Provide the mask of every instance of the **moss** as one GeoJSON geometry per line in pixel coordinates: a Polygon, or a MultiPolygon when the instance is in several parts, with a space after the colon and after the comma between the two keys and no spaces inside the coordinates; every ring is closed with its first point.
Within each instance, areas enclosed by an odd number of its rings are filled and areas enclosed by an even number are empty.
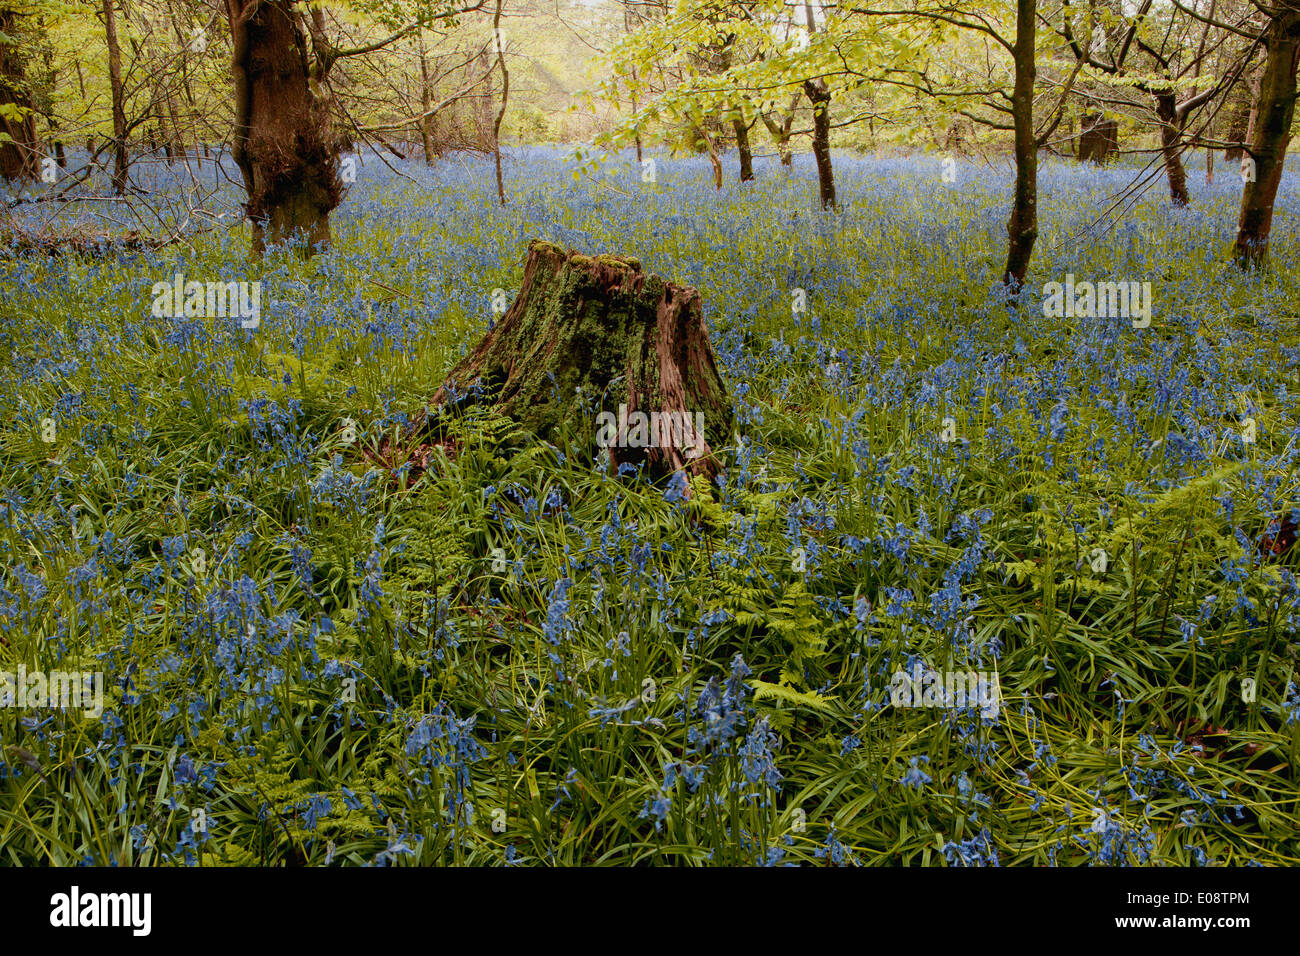
{"type": "Polygon", "coordinates": [[[610,254],[601,254],[595,257],[597,263],[610,266],[621,269],[626,269],[635,272],[639,272],[641,268],[640,260],[634,258],[617,256],[610,254]]]}
{"type": "Polygon", "coordinates": [[[565,255],[565,250],[560,246],[545,240],[533,240],[530,246],[530,252],[535,248],[538,252],[547,253],[552,253],[560,255],[565,255]]]}
{"type": "Polygon", "coordinates": [[[610,287],[609,270],[639,270],[640,261],[609,255],[566,255],[559,261],[552,255],[559,247],[536,241],[531,247],[518,308],[468,356],[457,365],[447,380],[463,390],[475,379],[496,387],[483,398],[544,440],[575,421],[578,388],[586,396],[598,395],[608,411],[626,403],[646,412],[669,410],[704,412],[709,444],[720,446],[729,439],[731,415],[725,388],[710,355],[702,358],[694,353],[708,346],[695,294],[677,289],[655,275],[632,287],[617,283],[610,287]],[[661,310],[673,296],[682,297],[661,320],[676,322],[673,334],[685,335],[688,362],[681,370],[682,392],[677,401],[687,407],[676,408],[663,393],[660,357],[656,350],[661,310]]]}

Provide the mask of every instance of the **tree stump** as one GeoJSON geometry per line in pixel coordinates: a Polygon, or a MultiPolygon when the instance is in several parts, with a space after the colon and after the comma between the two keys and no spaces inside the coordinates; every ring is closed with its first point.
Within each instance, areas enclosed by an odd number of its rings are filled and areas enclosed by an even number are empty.
{"type": "Polygon", "coordinates": [[[641,465],[655,478],[683,469],[713,478],[722,466],[717,451],[732,435],[733,415],[702,316],[699,293],[643,272],[636,258],[582,255],[536,239],[530,245],[518,297],[485,337],[453,368],[429,405],[438,408],[453,400],[489,404],[545,440],[565,423],[588,435],[585,419],[592,421],[594,445],[610,448],[610,467],[616,474],[620,464],[641,465]]]}
{"type": "Polygon", "coordinates": [[[1104,165],[1112,153],[1118,151],[1118,125],[1116,121],[1103,119],[1101,113],[1084,115],[1082,119],[1082,130],[1079,140],[1078,160],[1083,161],[1090,161],[1098,165],[1104,165]]]}

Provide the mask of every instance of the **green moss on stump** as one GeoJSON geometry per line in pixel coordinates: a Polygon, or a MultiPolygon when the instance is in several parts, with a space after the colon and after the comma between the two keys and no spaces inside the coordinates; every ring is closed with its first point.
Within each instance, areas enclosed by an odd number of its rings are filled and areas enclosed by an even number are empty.
{"type": "Polygon", "coordinates": [[[651,471],[663,473],[684,466],[697,473],[715,474],[721,464],[716,451],[728,442],[733,428],[733,415],[701,315],[699,294],[642,271],[639,259],[607,255],[586,256],[564,251],[550,242],[531,242],[519,295],[500,322],[451,371],[433,403],[443,403],[451,391],[465,392],[477,381],[486,400],[545,440],[565,422],[595,437],[595,412],[579,410],[579,388],[588,405],[594,395],[600,409],[616,412],[621,404],[633,411],[703,415],[706,449],[696,459],[673,446],[611,450],[614,468],[620,462],[646,463],[651,471]]]}

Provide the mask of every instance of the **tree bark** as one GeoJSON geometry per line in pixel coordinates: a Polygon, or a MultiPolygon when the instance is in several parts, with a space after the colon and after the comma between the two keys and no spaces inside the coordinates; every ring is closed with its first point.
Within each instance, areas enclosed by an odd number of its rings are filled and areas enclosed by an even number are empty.
{"type": "Polygon", "coordinates": [[[477,346],[454,367],[430,402],[430,413],[420,416],[407,435],[429,430],[441,407],[486,402],[546,440],[563,427],[604,410],[625,421],[635,413],[667,413],[704,427],[698,444],[679,432],[650,434],[651,443],[615,440],[610,449],[612,472],[621,464],[642,465],[655,477],[685,468],[696,474],[716,475],[722,465],[717,450],[730,440],[734,420],[724,383],[718,371],[697,292],[643,272],[638,260],[604,255],[587,257],[535,239],[530,245],[519,294],[512,306],[477,346]]]}
{"type": "Polygon", "coordinates": [[[1157,116],[1161,124],[1160,128],[1161,150],[1173,205],[1177,207],[1185,207],[1189,201],[1189,195],[1186,182],[1186,175],[1181,156],[1181,131],[1177,111],[1176,94],[1171,90],[1158,92],[1155,96],[1157,116]]]}
{"type": "Polygon", "coordinates": [[[117,34],[113,0],[103,0],[102,9],[104,17],[106,42],[109,56],[109,72],[112,118],[114,134],[114,165],[112,177],[112,186],[116,195],[125,194],[129,164],[126,139],[127,135],[121,62],[121,52],[117,34]]]}
{"type": "Polygon", "coordinates": [[[819,195],[822,207],[828,209],[834,209],[837,203],[830,147],[830,118],[829,107],[831,95],[823,79],[804,81],[803,88],[812,105],[813,113],[813,151],[818,173],[819,195]]]}
{"type": "Polygon", "coordinates": [[[723,185],[723,165],[714,138],[706,127],[707,123],[703,125],[692,125],[692,131],[699,144],[704,147],[710,161],[715,189],[721,190],[723,185]]]}
{"type": "Polygon", "coordinates": [[[501,72],[502,78],[501,104],[495,118],[493,130],[493,147],[496,183],[499,202],[502,206],[506,205],[506,197],[504,191],[501,152],[500,147],[500,131],[503,119],[507,109],[509,93],[509,73],[505,63],[503,45],[500,32],[500,21],[502,9],[502,0],[497,0],[493,25],[497,56],[497,65],[501,72]]]}
{"type": "MultiPolygon", "coordinates": [[[[823,209],[833,209],[836,205],[836,198],[830,148],[830,115],[829,110],[831,95],[825,80],[821,78],[804,80],[803,89],[812,105],[813,117],[813,151],[818,173],[820,201],[823,209]]],[[[816,20],[810,0],[804,0],[805,24],[810,38],[817,32],[816,20]]]]}
{"type": "MultiPolygon", "coordinates": [[[[635,145],[637,166],[640,167],[643,161],[643,145],[642,138],[639,127],[634,138],[635,145]]],[[[635,92],[631,93],[631,100],[632,110],[634,114],[638,111],[638,104],[635,92]]],[[[632,82],[635,86],[637,79],[635,71],[632,72],[632,82]]]]}
{"type": "MultiPolygon", "coordinates": [[[[178,132],[176,125],[169,123],[169,116],[166,110],[169,98],[169,94],[166,88],[166,77],[161,73],[156,73],[152,79],[152,96],[145,116],[153,116],[154,125],[147,127],[146,134],[150,152],[156,152],[160,143],[169,166],[179,153],[176,143],[178,132]]],[[[145,64],[145,59],[139,39],[131,38],[130,40],[136,64],[145,64]]]]}
{"type": "Polygon", "coordinates": [[[492,105],[495,98],[492,81],[493,66],[485,49],[476,59],[479,71],[486,77],[483,91],[477,98],[476,130],[479,147],[485,152],[491,147],[490,132],[493,126],[494,116],[492,105]]]}
{"type": "Polygon", "coordinates": [[[292,0],[226,0],[233,45],[232,69],[235,82],[235,116],[233,154],[248,194],[246,210],[253,227],[252,252],[260,256],[268,242],[277,243],[299,234],[305,238],[307,255],[330,241],[329,215],[342,199],[338,157],[344,144],[332,128],[328,101],[319,94],[329,67],[310,60],[304,29],[292,0]]]}
{"type": "Polygon", "coordinates": [[[748,127],[742,119],[734,119],[733,126],[736,137],[740,168],[739,176],[740,182],[748,182],[754,179],[752,160],[752,153],[749,138],[748,127]]]}
{"type": "Polygon", "coordinates": [[[1036,70],[1035,56],[1036,0],[1017,0],[1016,35],[1013,53],[1015,73],[1012,101],[1016,177],[1012,210],[1008,223],[1009,247],[1003,282],[1014,292],[1018,292],[1023,285],[1038,232],[1037,190],[1037,148],[1033,120],[1033,105],[1036,70]]]}
{"type": "Polygon", "coordinates": [[[1297,69],[1300,62],[1300,5],[1293,0],[1281,0],[1288,6],[1277,8],[1265,30],[1267,53],[1255,111],[1256,119],[1250,154],[1255,161],[1255,179],[1244,184],[1234,255],[1235,262],[1242,268],[1260,265],[1266,261],[1275,199],[1282,175],[1294,117],[1297,93],[1297,69]]]}
{"type": "Polygon", "coordinates": [[[418,36],[418,51],[421,75],[421,104],[422,110],[419,126],[426,164],[432,165],[437,157],[437,151],[434,147],[432,125],[432,92],[427,55],[421,32],[418,36]]]}
{"type": "Polygon", "coordinates": [[[7,108],[0,117],[0,129],[9,137],[0,147],[0,176],[9,181],[33,181],[39,174],[40,156],[32,94],[26,75],[21,42],[17,36],[20,16],[14,9],[0,9],[0,75],[0,106],[7,108]],[[15,110],[22,115],[16,116],[6,115],[15,110]]]}
{"type": "Polygon", "coordinates": [[[1082,118],[1082,129],[1078,143],[1078,160],[1089,161],[1097,165],[1105,165],[1111,153],[1118,148],[1118,129],[1116,121],[1104,119],[1101,113],[1085,114],[1082,118]]]}
{"type": "Polygon", "coordinates": [[[1232,163],[1239,163],[1244,151],[1252,109],[1252,97],[1253,83],[1249,81],[1238,81],[1233,88],[1233,94],[1236,98],[1235,104],[1232,110],[1227,140],[1235,145],[1225,149],[1225,160],[1232,163]]]}
{"type": "Polygon", "coordinates": [[[169,139],[173,155],[178,156],[184,161],[188,161],[188,155],[186,151],[186,143],[174,92],[164,86],[164,97],[169,123],[169,139]]]}
{"type": "MultiPolygon", "coordinates": [[[[196,147],[205,138],[199,123],[199,114],[189,77],[190,71],[188,47],[178,21],[174,21],[173,26],[182,51],[180,62],[180,87],[185,99],[188,127],[194,138],[196,147]]],[[[186,164],[188,169],[189,161],[184,134],[178,125],[178,133],[182,150],[186,158],[186,164]]],[[[206,141],[204,143],[204,155],[207,155],[206,141]]]]}
{"type": "Polygon", "coordinates": [[[789,108],[781,117],[781,123],[776,122],[766,111],[760,114],[763,122],[776,144],[781,164],[788,171],[793,168],[793,157],[789,143],[797,106],[800,94],[796,92],[793,97],[789,108]]]}

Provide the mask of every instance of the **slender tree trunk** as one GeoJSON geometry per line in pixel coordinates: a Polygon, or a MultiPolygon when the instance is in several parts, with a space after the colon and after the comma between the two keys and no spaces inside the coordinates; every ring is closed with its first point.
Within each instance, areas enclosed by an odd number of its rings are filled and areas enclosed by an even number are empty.
{"type": "Polygon", "coordinates": [[[781,117],[781,123],[777,122],[770,117],[767,112],[761,114],[762,121],[775,141],[782,166],[789,172],[793,167],[793,156],[789,144],[797,107],[801,95],[797,91],[793,96],[788,109],[781,117]]]}
{"type": "Polygon", "coordinates": [[[706,144],[710,161],[713,171],[713,178],[715,189],[721,190],[723,183],[723,166],[716,145],[711,137],[706,135],[706,144]]]}
{"type": "Polygon", "coordinates": [[[419,127],[426,164],[432,165],[436,157],[436,150],[434,146],[432,126],[433,118],[430,114],[432,109],[432,92],[428,61],[422,33],[418,37],[418,50],[421,74],[421,102],[422,112],[419,127]]]}
{"type": "Polygon", "coordinates": [[[501,205],[507,205],[504,191],[500,141],[500,129],[508,105],[509,87],[509,74],[505,63],[503,46],[499,27],[502,8],[502,0],[497,0],[495,10],[493,26],[497,52],[497,63],[502,75],[502,90],[500,107],[496,115],[493,130],[493,139],[495,171],[498,198],[501,205]]]}
{"type": "Polygon", "coordinates": [[[714,139],[704,125],[692,126],[694,133],[705,148],[711,164],[715,189],[721,190],[723,185],[723,166],[714,139]]]}
{"type": "Polygon", "coordinates": [[[1033,120],[1033,103],[1036,74],[1035,54],[1036,0],[1017,0],[1016,35],[1014,50],[1015,77],[1012,101],[1016,179],[1012,210],[1008,224],[1009,246],[1003,281],[1012,291],[1018,292],[1023,285],[1038,232],[1037,189],[1037,149],[1033,120]]]}
{"type": "Polygon", "coordinates": [[[187,162],[188,156],[186,150],[186,144],[175,96],[172,91],[164,89],[164,94],[169,120],[170,137],[173,153],[178,155],[187,162]]]}
{"type": "Polygon", "coordinates": [[[1243,156],[1247,145],[1253,142],[1258,115],[1259,97],[1262,78],[1261,73],[1257,73],[1252,76],[1250,88],[1250,105],[1243,144],[1243,156]]]}
{"type": "Polygon", "coordinates": [[[0,130],[8,137],[0,147],[0,176],[9,181],[32,181],[38,176],[40,159],[31,90],[26,78],[21,43],[17,36],[20,15],[12,9],[0,9],[0,108],[0,130]]]}
{"type": "Polygon", "coordinates": [[[1160,132],[1162,157],[1170,190],[1172,203],[1176,207],[1185,207],[1189,201],[1189,195],[1186,182],[1186,175],[1181,156],[1181,135],[1177,113],[1176,93],[1170,90],[1155,94],[1157,116],[1161,123],[1160,132]]]}
{"type": "Polygon", "coordinates": [[[1225,150],[1225,161],[1236,163],[1240,161],[1247,138],[1252,110],[1252,97],[1250,92],[1253,88],[1252,82],[1239,80],[1233,87],[1233,95],[1236,99],[1229,122],[1228,141],[1235,144],[1225,150]]]}
{"type": "Polygon", "coordinates": [[[813,116],[813,141],[812,146],[818,172],[819,192],[822,208],[834,208],[837,204],[830,147],[830,126],[831,122],[829,110],[831,95],[823,79],[805,81],[803,85],[805,93],[812,104],[813,116]]]}
{"type": "Polygon", "coordinates": [[[114,142],[114,165],[112,177],[112,187],[116,195],[125,194],[129,164],[126,139],[127,134],[124,101],[120,46],[118,40],[113,0],[102,0],[102,9],[104,17],[106,42],[109,56],[109,73],[114,142]]]}
{"type": "Polygon", "coordinates": [[[790,155],[788,135],[783,135],[782,127],[768,116],[764,114],[762,118],[765,126],[776,145],[782,166],[788,168],[792,165],[792,156],[790,155]]]}
{"type": "MultiPolygon", "coordinates": [[[[180,85],[184,98],[189,124],[196,146],[196,154],[199,143],[203,142],[204,154],[206,158],[206,144],[190,79],[190,72],[188,47],[178,21],[174,21],[174,27],[180,44],[181,54],[180,85]]],[[[178,134],[181,138],[181,148],[186,149],[183,135],[178,128],[178,134]]],[[[186,166],[189,167],[188,153],[186,153],[186,166]]]]}
{"type": "Polygon", "coordinates": [[[476,124],[479,145],[485,152],[491,148],[491,132],[494,122],[494,113],[492,109],[492,105],[495,98],[492,81],[492,75],[494,68],[485,51],[477,58],[481,71],[486,76],[483,93],[477,98],[478,106],[476,124]]]}
{"type": "Polygon", "coordinates": [[[293,0],[226,0],[233,45],[232,71],[235,83],[235,115],[233,153],[248,193],[247,213],[253,225],[252,252],[260,256],[268,242],[276,244],[294,235],[305,235],[308,255],[330,240],[329,214],[342,199],[338,160],[345,142],[333,131],[327,102],[314,91],[323,88],[328,65],[313,64],[308,55],[306,35],[293,0]]]}
{"type": "MultiPolygon", "coordinates": [[[[174,127],[170,127],[166,110],[166,90],[163,76],[159,74],[152,79],[152,96],[146,112],[155,122],[145,129],[150,151],[156,153],[160,142],[168,164],[175,159],[175,136],[174,127]]],[[[136,63],[142,65],[145,61],[141,45],[138,39],[131,37],[130,42],[136,63]]]]}
{"type": "MultiPolygon", "coordinates": [[[[824,78],[804,80],[803,89],[812,105],[813,117],[813,150],[818,172],[820,202],[824,209],[833,209],[836,205],[836,198],[830,148],[830,115],[829,110],[831,95],[824,78]]],[[[804,5],[806,27],[810,37],[817,32],[817,28],[811,2],[805,0],[804,5]]]]}
{"type": "MultiPolygon", "coordinates": [[[[635,144],[637,164],[639,168],[643,161],[643,144],[639,127],[635,135],[635,144]]],[[[634,115],[639,109],[636,95],[633,91],[631,95],[631,103],[634,115]]],[[[633,86],[637,81],[637,76],[633,70],[632,79],[633,86]]]]}
{"type": "Polygon", "coordinates": [[[67,167],[65,146],[62,138],[62,134],[54,116],[53,101],[54,93],[58,85],[58,72],[53,63],[53,46],[46,45],[43,50],[44,72],[42,83],[43,91],[37,99],[37,103],[45,117],[48,130],[46,139],[53,149],[57,167],[60,173],[66,172],[67,167]]]}
{"type": "Polygon", "coordinates": [[[1255,110],[1256,120],[1250,152],[1255,162],[1255,178],[1244,185],[1234,256],[1236,263],[1243,268],[1261,264],[1266,260],[1275,200],[1282,175],[1294,117],[1297,94],[1297,69],[1300,62],[1300,6],[1293,0],[1283,0],[1287,8],[1277,8],[1265,30],[1267,53],[1255,110]]]}
{"type": "Polygon", "coordinates": [[[735,119],[733,123],[738,148],[740,169],[739,178],[742,183],[754,180],[751,149],[748,128],[743,119],[735,119]]]}

